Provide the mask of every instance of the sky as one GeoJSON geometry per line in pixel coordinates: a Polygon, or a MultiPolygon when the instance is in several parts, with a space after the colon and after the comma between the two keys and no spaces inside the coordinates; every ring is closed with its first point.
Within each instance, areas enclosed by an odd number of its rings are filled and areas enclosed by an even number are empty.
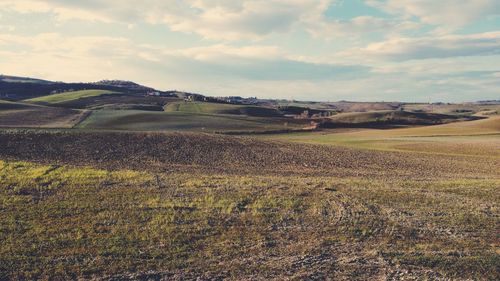
{"type": "Polygon", "coordinates": [[[87,82],[109,79],[129,80],[162,90],[179,90],[217,96],[235,95],[249,97],[324,101],[350,100],[359,101],[455,102],[500,99],[500,0],[216,0],[0,0],[0,74],[32,77],[64,82],[87,82]]]}

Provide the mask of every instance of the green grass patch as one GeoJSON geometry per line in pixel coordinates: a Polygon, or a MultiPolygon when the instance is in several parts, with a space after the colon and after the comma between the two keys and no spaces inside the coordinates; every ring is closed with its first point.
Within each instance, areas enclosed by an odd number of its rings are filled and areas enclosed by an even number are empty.
{"type": "Polygon", "coordinates": [[[83,98],[91,97],[95,97],[103,95],[118,94],[121,93],[105,90],[83,90],[79,91],[67,92],[44,96],[26,100],[28,102],[44,103],[51,104],[56,104],[75,100],[83,98]]]}
{"type": "Polygon", "coordinates": [[[281,130],[296,127],[292,124],[288,125],[286,121],[279,118],[272,118],[210,114],[182,112],[150,112],[135,110],[101,110],[93,112],[86,120],[79,124],[78,128],[95,129],[132,130],[146,131],[153,130],[178,131],[195,131],[210,132],[233,131],[252,131],[281,130]]]}
{"type": "Polygon", "coordinates": [[[248,105],[238,105],[217,103],[201,102],[176,102],[172,103],[168,103],[164,108],[166,112],[182,112],[195,113],[218,114],[224,114],[241,115],[256,116],[267,117],[278,116],[282,115],[275,109],[248,105]]]}

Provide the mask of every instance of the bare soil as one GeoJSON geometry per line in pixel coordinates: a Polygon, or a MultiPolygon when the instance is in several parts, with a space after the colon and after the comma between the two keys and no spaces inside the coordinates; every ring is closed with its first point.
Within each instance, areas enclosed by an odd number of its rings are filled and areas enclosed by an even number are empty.
{"type": "Polygon", "coordinates": [[[286,143],[274,141],[262,141],[247,137],[238,137],[214,135],[198,133],[130,133],[108,132],[73,132],[27,131],[13,130],[0,133],[0,157],[4,159],[24,160],[50,164],[63,164],[98,167],[106,169],[125,169],[159,171],[165,172],[172,171],[249,174],[256,175],[276,174],[283,175],[321,175],[350,177],[413,178],[453,178],[459,176],[463,178],[498,178],[500,174],[500,158],[473,158],[457,155],[444,155],[413,152],[390,152],[332,146],[286,143]]]}

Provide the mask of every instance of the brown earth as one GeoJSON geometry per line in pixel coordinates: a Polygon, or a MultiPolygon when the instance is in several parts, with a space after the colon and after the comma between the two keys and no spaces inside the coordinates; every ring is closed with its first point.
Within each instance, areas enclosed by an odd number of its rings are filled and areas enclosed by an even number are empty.
{"type": "Polygon", "coordinates": [[[70,128],[76,124],[86,116],[86,112],[78,110],[43,106],[24,106],[19,104],[17,109],[3,110],[0,111],[0,127],[29,127],[58,128],[70,128]]]}
{"type": "Polygon", "coordinates": [[[462,178],[497,178],[500,174],[500,159],[449,155],[435,155],[412,152],[393,152],[369,150],[342,147],[262,141],[250,138],[190,133],[130,133],[108,132],[79,132],[21,131],[17,130],[0,132],[0,158],[31,161],[49,164],[65,164],[81,166],[92,166],[107,169],[126,169],[171,172],[181,171],[190,173],[196,171],[211,173],[230,173],[260,175],[272,174],[289,175],[320,175],[350,177],[366,177],[454,178],[458,175],[462,178]]]}

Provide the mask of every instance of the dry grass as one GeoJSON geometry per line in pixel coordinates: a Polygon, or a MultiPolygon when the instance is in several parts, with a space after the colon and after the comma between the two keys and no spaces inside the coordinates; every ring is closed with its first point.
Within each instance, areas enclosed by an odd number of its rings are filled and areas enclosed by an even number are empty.
{"type": "Polygon", "coordinates": [[[312,133],[303,133],[280,135],[272,135],[260,136],[261,139],[277,140],[291,142],[341,146],[388,151],[409,151],[433,155],[466,156],[484,156],[496,158],[500,157],[498,153],[500,146],[500,116],[492,116],[487,119],[472,121],[451,123],[442,125],[396,129],[344,129],[328,130],[312,133]]]}
{"type": "Polygon", "coordinates": [[[154,279],[224,278],[233,279],[323,279],[380,279],[415,278],[442,279],[451,278],[498,279],[498,255],[498,180],[435,180],[421,181],[403,180],[391,181],[356,178],[276,176],[246,176],[174,174],[158,175],[143,172],[76,169],[63,166],[43,166],[22,162],[0,162],[0,195],[2,212],[0,238],[3,246],[0,251],[0,278],[23,279],[73,279],[77,278],[154,279]]]}
{"type": "Polygon", "coordinates": [[[452,123],[440,125],[411,128],[398,129],[382,131],[378,130],[369,130],[349,133],[348,135],[352,137],[375,137],[379,136],[390,137],[417,136],[435,136],[452,135],[456,136],[469,135],[494,134],[500,134],[500,116],[492,116],[486,119],[472,121],[452,123]]]}

